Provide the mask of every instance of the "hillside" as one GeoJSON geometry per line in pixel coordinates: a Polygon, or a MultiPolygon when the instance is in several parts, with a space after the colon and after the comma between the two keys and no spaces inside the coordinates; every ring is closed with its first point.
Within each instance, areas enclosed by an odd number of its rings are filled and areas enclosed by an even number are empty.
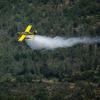
{"type": "Polygon", "coordinates": [[[95,100],[100,99],[100,44],[84,45],[80,44],[75,46],[71,48],[61,48],[51,51],[33,51],[27,46],[25,42],[21,43],[18,43],[17,38],[17,33],[24,30],[28,24],[33,24],[34,28],[38,30],[38,34],[53,37],[58,36],[67,37],[65,38],[76,36],[74,37],[81,36],[92,36],[90,37],[100,36],[100,0],[6,0],[4,1],[0,1],[0,85],[0,96],[1,100],[3,100],[3,96],[5,95],[5,99],[11,98],[13,100],[20,100],[22,97],[22,100],[95,100]]]}

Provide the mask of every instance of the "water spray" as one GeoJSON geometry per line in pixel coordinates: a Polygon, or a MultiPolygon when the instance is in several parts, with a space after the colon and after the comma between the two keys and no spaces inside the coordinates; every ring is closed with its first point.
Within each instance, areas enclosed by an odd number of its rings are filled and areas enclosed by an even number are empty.
{"type": "Polygon", "coordinates": [[[64,38],[59,36],[53,37],[55,38],[44,36],[38,35],[32,36],[34,35],[27,35],[27,39],[25,39],[26,43],[34,50],[41,50],[42,49],[51,50],[59,48],[64,48],[71,47],[78,44],[89,44],[100,43],[100,37],[78,37],[64,38]]]}

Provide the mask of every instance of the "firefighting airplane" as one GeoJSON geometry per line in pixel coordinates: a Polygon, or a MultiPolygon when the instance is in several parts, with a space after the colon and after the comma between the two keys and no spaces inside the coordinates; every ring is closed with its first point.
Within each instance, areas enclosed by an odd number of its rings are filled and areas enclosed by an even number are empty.
{"type": "Polygon", "coordinates": [[[31,33],[32,25],[28,25],[25,30],[25,31],[20,33],[19,36],[18,41],[21,42],[26,39],[26,36],[29,35],[35,35],[37,32],[37,30],[35,30],[32,32],[31,33]]]}

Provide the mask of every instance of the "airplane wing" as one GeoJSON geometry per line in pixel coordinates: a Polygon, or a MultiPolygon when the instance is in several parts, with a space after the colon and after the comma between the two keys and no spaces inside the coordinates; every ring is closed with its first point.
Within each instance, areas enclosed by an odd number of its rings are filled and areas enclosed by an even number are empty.
{"type": "Polygon", "coordinates": [[[25,39],[26,35],[22,35],[18,40],[20,42],[21,42],[25,39]]]}
{"type": "Polygon", "coordinates": [[[30,31],[32,27],[32,25],[28,25],[25,31],[26,32],[30,32],[30,31]]]}
{"type": "MultiPolygon", "coordinates": [[[[17,40],[20,42],[22,42],[26,37],[26,35],[24,34],[17,40]]],[[[32,25],[28,25],[25,31],[25,32],[29,33],[32,27],[32,25]]]]}

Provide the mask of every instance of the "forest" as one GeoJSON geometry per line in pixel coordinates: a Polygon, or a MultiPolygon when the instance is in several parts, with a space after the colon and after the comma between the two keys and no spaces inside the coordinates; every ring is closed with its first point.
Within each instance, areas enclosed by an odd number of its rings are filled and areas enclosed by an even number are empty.
{"type": "Polygon", "coordinates": [[[32,50],[25,42],[19,43],[18,40],[18,32],[24,31],[26,26],[31,23],[38,32],[37,34],[54,37],[56,36],[60,36],[68,38],[69,37],[88,36],[92,37],[99,36],[100,38],[100,0],[0,0],[0,100],[99,100],[100,98],[100,44],[82,44],[76,45],[72,47],[66,48],[60,48],[53,50],[48,50],[44,51],[38,50],[32,50]]]}

